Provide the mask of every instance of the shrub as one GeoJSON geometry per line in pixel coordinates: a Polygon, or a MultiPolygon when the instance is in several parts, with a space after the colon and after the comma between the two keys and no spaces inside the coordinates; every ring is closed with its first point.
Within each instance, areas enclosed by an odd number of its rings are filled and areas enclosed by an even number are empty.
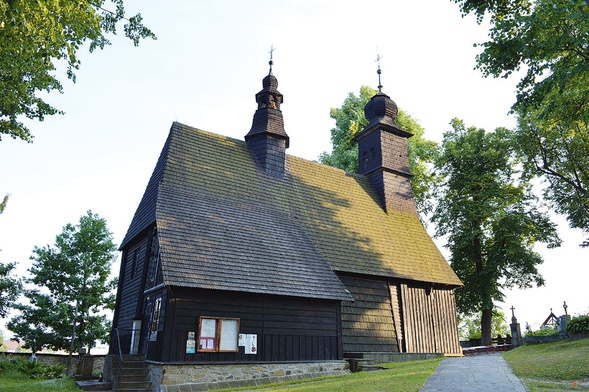
{"type": "Polygon", "coordinates": [[[567,332],[577,333],[582,334],[589,334],[589,315],[585,315],[583,316],[579,316],[572,319],[567,323],[567,332]]]}
{"type": "Polygon", "coordinates": [[[555,336],[559,333],[558,329],[554,329],[551,328],[547,329],[542,329],[535,331],[530,331],[526,332],[525,336],[555,336]]]}
{"type": "Polygon", "coordinates": [[[65,367],[62,365],[53,365],[53,366],[44,364],[37,361],[32,361],[22,358],[10,360],[4,358],[0,360],[0,374],[4,374],[21,375],[27,378],[34,379],[53,379],[62,377],[65,373],[65,367]]]}

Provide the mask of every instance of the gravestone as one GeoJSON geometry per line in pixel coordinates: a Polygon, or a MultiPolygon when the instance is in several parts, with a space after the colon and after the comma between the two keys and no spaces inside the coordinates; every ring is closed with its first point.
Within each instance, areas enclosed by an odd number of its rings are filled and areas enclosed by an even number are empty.
{"type": "Polygon", "coordinates": [[[520,324],[517,321],[517,319],[514,314],[514,309],[515,309],[512,305],[511,309],[512,313],[512,321],[510,325],[511,333],[511,343],[512,347],[518,347],[522,345],[522,341],[520,324]]]}

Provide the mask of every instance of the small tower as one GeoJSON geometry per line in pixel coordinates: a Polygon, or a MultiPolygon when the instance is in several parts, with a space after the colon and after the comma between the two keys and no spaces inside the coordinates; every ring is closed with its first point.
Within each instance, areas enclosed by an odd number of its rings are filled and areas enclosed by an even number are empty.
{"type": "Polygon", "coordinates": [[[257,165],[269,175],[274,177],[283,178],[285,171],[286,150],[289,146],[289,137],[284,129],[284,123],[282,113],[280,107],[283,101],[283,96],[277,89],[278,84],[277,79],[272,73],[272,54],[274,49],[272,48],[270,52],[270,59],[269,63],[270,67],[269,73],[263,80],[263,89],[256,94],[256,100],[258,107],[254,115],[251,129],[245,137],[248,147],[255,160],[257,165]]]}
{"type": "Polygon", "coordinates": [[[413,135],[400,127],[394,121],[398,113],[398,108],[395,102],[387,95],[382,92],[380,62],[377,70],[379,81],[378,92],[367,104],[364,109],[365,115],[369,122],[367,126],[355,136],[354,140],[358,142],[358,170],[360,174],[368,176],[379,196],[383,208],[388,212],[395,210],[413,214],[417,214],[415,203],[410,181],[411,176],[410,172],[407,141],[413,135]]]}

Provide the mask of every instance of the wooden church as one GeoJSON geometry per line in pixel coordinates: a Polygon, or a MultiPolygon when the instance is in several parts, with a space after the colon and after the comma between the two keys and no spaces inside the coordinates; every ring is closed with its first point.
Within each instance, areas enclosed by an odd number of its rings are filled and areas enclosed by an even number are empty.
{"type": "MultiPolygon", "coordinates": [[[[413,135],[396,125],[397,106],[381,89],[364,108],[370,124],[356,136],[359,147],[359,175],[285,154],[291,140],[284,127],[281,105],[283,100],[270,62],[270,72],[263,80],[263,89],[256,94],[257,107],[250,132],[241,141],[174,122],[147,187],[121,245],[122,259],[110,350],[110,354],[140,354],[151,367],[171,365],[225,365],[299,363],[343,363],[346,357],[379,353],[461,353],[458,336],[454,290],[462,284],[427,233],[418,217],[410,184],[407,139],[413,135]]],[[[162,372],[152,369],[156,383],[166,384],[162,372]]]]}

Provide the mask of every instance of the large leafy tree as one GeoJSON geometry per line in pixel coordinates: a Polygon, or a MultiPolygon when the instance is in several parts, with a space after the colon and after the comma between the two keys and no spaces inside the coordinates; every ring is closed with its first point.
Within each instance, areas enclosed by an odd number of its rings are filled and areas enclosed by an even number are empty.
{"type": "MultiPolygon", "coordinates": [[[[11,271],[15,268],[15,263],[10,263],[6,264],[0,263],[0,317],[6,317],[12,304],[17,298],[23,285],[19,279],[11,275],[11,271]]],[[[7,194],[0,203],[0,215],[4,212],[9,197],[7,194]]]]}
{"type": "MultiPolygon", "coordinates": [[[[561,121],[537,117],[534,111],[520,117],[518,127],[516,131],[516,146],[525,156],[525,166],[528,171],[541,175],[545,179],[544,198],[550,201],[555,211],[566,216],[570,226],[583,230],[585,234],[589,234],[589,126],[585,123],[581,122],[568,126],[561,121]]],[[[589,246],[589,238],[585,238],[581,246],[589,246]]]]}
{"type": "MultiPolygon", "coordinates": [[[[566,216],[571,226],[589,232],[589,173],[587,163],[589,152],[589,134],[587,128],[589,121],[589,39],[589,0],[456,0],[465,13],[474,12],[481,18],[485,11],[491,15],[491,28],[488,41],[480,45],[484,50],[477,58],[477,66],[486,76],[503,77],[521,76],[517,89],[517,97],[512,109],[519,119],[517,145],[526,158],[526,168],[546,179],[545,197],[552,202],[556,210],[566,216]]],[[[589,238],[584,244],[589,246],[589,238]]]]}
{"type": "MultiPolygon", "coordinates": [[[[364,113],[364,107],[378,91],[366,86],[362,86],[358,96],[350,92],[340,108],[331,108],[330,115],[336,122],[336,126],[331,131],[332,153],[323,152],[318,159],[321,163],[340,168],[352,172],[358,172],[358,145],[353,139],[356,134],[364,129],[368,122],[364,113]]],[[[416,120],[400,109],[395,122],[413,135],[408,141],[408,145],[412,186],[418,210],[426,214],[431,206],[426,196],[429,184],[433,178],[427,162],[432,162],[436,149],[436,143],[424,138],[424,130],[416,120]]]]}
{"type": "Polygon", "coordinates": [[[0,263],[0,317],[6,317],[13,303],[17,298],[22,286],[21,281],[12,275],[12,272],[15,267],[15,263],[10,263],[6,264],[0,263]]]}
{"type": "Polygon", "coordinates": [[[456,119],[451,122],[453,130],[445,133],[440,153],[435,162],[435,172],[442,179],[432,194],[438,202],[431,217],[436,224],[436,236],[446,236],[451,266],[464,283],[464,287],[456,292],[457,307],[462,314],[469,315],[481,312],[482,345],[490,345],[492,316],[495,302],[503,299],[503,289],[516,287],[521,288],[544,285],[544,281],[536,267],[544,261],[532,248],[538,242],[546,243],[550,247],[558,246],[560,242],[555,226],[539,208],[526,177],[520,176],[516,169],[518,162],[514,153],[511,131],[503,128],[490,132],[472,127],[466,128],[461,120],[456,119]]]}
{"type": "Polygon", "coordinates": [[[53,349],[68,349],[72,341],[72,326],[75,325],[75,333],[76,347],[94,347],[96,340],[107,340],[110,325],[103,311],[114,308],[114,296],[115,280],[109,280],[111,265],[116,257],[116,246],[112,241],[112,234],[108,229],[105,220],[89,211],[80,218],[78,225],[67,224],[56,238],[54,246],[34,247],[33,264],[29,271],[32,276],[24,280],[33,287],[23,291],[29,303],[15,306],[21,312],[8,323],[8,328],[15,333],[16,339],[26,341],[26,346],[36,351],[48,346],[53,349]]]}
{"type": "Polygon", "coordinates": [[[108,34],[116,33],[118,21],[125,20],[124,28],[125,34],[136,46],[140,39],[148,37],[155,38],[154,34],[142,24],[142,18],[140,14],[125,19],[124,0],[81,0],[77,1],[65,0],[47,0],[43,1],[0,1],[0,136],[4,134],[30,142],[33,136],[21,120],[21,116],[42,121],[46,116],[62,113],[39,96],[40,92],[62,91],[62,85],[55,75],[56,63],[63,62],[67,65],[67,76],[75,81],[74,71],[78,69],[80,64],[77,54],[80,47],[88,41],[90,51],[109,45],[108,34]]]}

